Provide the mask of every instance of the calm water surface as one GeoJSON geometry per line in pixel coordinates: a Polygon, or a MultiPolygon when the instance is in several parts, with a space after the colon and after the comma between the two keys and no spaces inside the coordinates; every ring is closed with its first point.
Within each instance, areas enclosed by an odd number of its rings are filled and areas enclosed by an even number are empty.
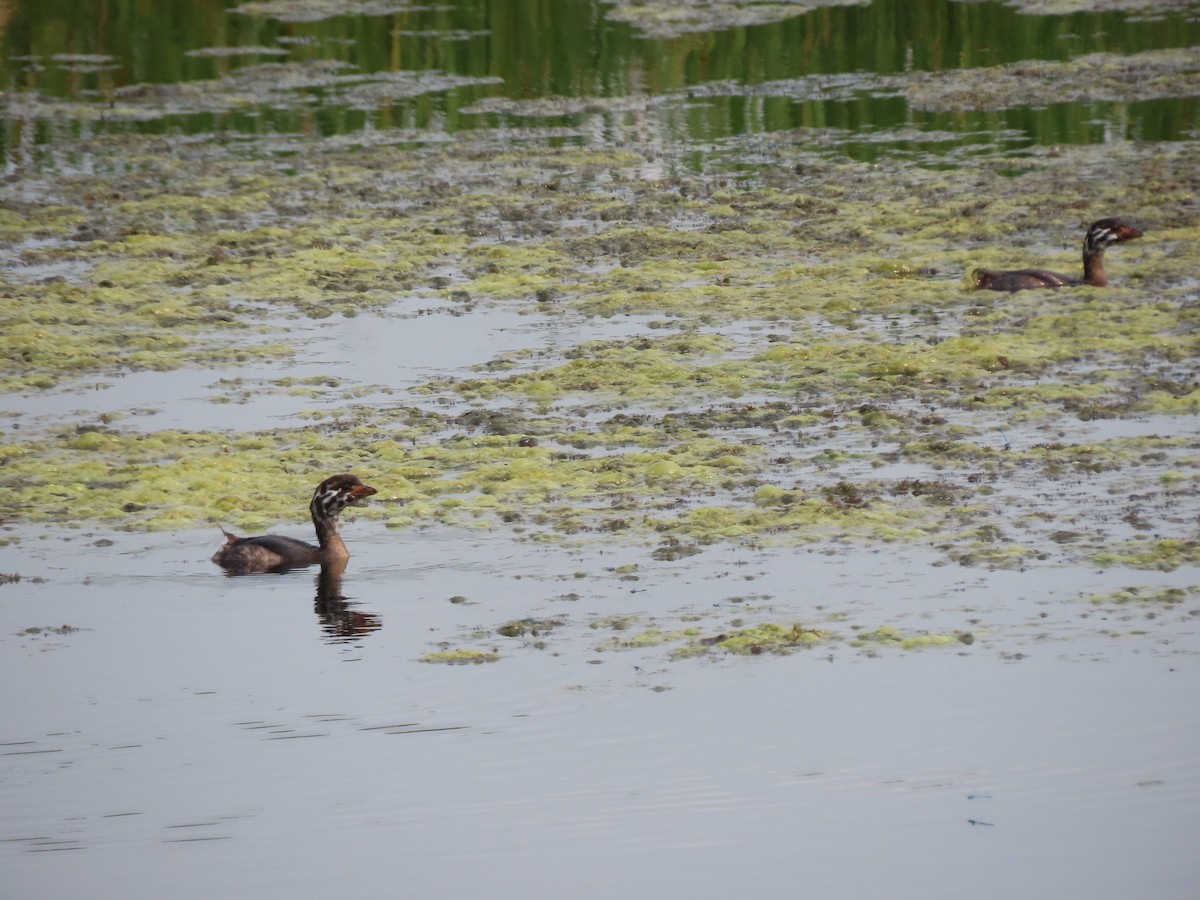
{"type": "Polygon", "coordinates": [[[649,566],[634,593],[607,568],[641,554],[540,550],[502,540],[429,533],[394,539],[350,526],[356,554],[345,587],[353,608],[374,618],[374,629],[348,640],[314,612],[312,573],[225,580],[204,561],[213,535],[117,536],[114,547],[93,548],[94,534],[52,535],[0,553],[0,569],[43,574],[5,587],[0,613],[4,680],[4,878],[9,896],[77,896],[100,878],[129,895],[323,896],[342,888],[361,896],[535,896],[664,893],[712,897],[747,890],[783,897],[800,882],[814,896],[996,897],[1045,892],[1102,897],[1187,896],[1195,877],[1193,817],[1200,794],[1193,753],[1200,735],[1193,681],[1196,633],[1121,647],[1060,602],[1075,588],[1104,585],[1102,576],[1073,573],[966,574],[864,551],[831,556],[714,551],[691,563],[649,566]],[[709,612],[729,597],[729,570],[755,573],[754,585],[780,614],[811,615],[814,605],[962,623],[971,604],[988,605],[996,634],[967,649],[866,657],[842,650],[774,658],[668,662],[656,649],[604,652],[589,622],[614,613],[709,612]],[[479,628],[483,647],[504,643],[504,662],[450,668],[415,661],[439,641],[479,628]],[[518,651],[491,630],[517,610],[566,620],[541,649],[518,651]],[[71,633],[15,636],[34,622],[76,625],[71,633]],[[1027,629],[1050,609],[1044,635],[1027,629]]]}
{"type": "MultiPolygon", "coordinates": [[[[349,516],[345,532],[355,554],[340,591],[322,599],[316,572],[227,579],[207,560],[220,541],[215,529],[168,535],[116,532],[104,522],[46,531],[1,524],[0,573],[20,574],[0,595],[0,897],[70,898],[96,892],[127,897],[667,897],[1192,897],[1200,880],[1196,608],[1099,610],[1082,598],[1129,584],[1131,575],[1070,566],[1013,571],[959,568],[924,550],[838,546],[784,550],[714,547],[684,561],[658,560],[639,543],[542,545],[494,533],[390,530],[349,516]],[[674,659],[661,645],[614,649],[614,617],[714,632],[748,620],[888,623],[936,632],[973,632],[975,643],[869,655],[843,644],[784,656],[674,659]],[[444,643],[502,652],[498,663],[449,667],[419,661],[444,643]],[[543,635],[503,638],[496,627],[523,616],[554,620],[543,635]]],[[[653,37],[611,17],[602,3],[397,4],[385,15],[299,20],[234,12],[228,3],[5,4],[0,11],[3,86],[0,146],[7,168],[87,166],[86,159],[57,155],[62,140],[95,133],[229,134],[251,142],[291,133],[338,138],[406,128],[416,142],[478,129],[563,128],[547,140],[605,140],[647,126],[665,140],[696,144],[812,127],[837,136],[829,151],[860,157],[987,145],[991,150],[1126,138],[1175,142],[1195,135],[1195,97],[1025,106],[962,114],[920,111],[870,77],[1194,46],[1197,8],[1029,17],[1001,4],[888,1],[826,8],[767,24],[653,37]],[[325,78],[231,109],[144,104],[161,86],[216,79],[255,98],[254,65],[341,63],[363,83],[325,78]],[[613,107],[597,134],[581,138],[573,100],[604,101],[665,97],[662,116],[613,107]],[[408,94],[351,92],[405,71],[467,79],[408,94]],[[755,97],[747,87],[812,76],[825,78],[828,95],[755,97]]],[[[99,412],[130,412],[129,428],[270,428],[337,401],[266,394],[215,405],[227,385],[336,367],[374,403],[439,374],[458,374],[511,350],[542,350],[633,333],[642,321],[534,318],[484,306],[461,316],[424,316],[407,299],[375,316],[287,326],[303,353],[287,366],[127,375],[2,402],[31,431],[99,412]]],[[[1134,578],[1181,589],[1199,581],[1188,567],[1134,578]]]]}

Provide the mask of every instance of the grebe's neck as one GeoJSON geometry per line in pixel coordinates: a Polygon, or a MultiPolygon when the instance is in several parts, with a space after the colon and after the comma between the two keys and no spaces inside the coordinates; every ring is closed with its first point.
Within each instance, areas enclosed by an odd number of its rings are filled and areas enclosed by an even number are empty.
{"type": "Polygon", "coordinates": [[[1109,283],[1104,267],[1104,246],[1093,248],[1086,241],[1083,252],[1083,283],[1090,286],[1103,287],[1109,283]]]}
{"type": "Polygon", "coordinates": [[[310,509],[318,543],[321,549],[321,562],[344,562],[349,559],[350,555],[339,532],[339,524],[338,513],[329,514],[323,509],[318,497],[314,497],[310,509]]]}

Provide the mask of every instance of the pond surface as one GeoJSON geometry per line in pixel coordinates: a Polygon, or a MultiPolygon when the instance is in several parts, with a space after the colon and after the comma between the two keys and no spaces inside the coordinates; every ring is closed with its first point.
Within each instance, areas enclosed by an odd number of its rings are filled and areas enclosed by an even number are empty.
{"type": "Polygon", "coordinates": [[[76,896],[100,877],[145,897],[186,884],[187,895],[318,896],[348,883],[362,896],[573,893],[599,897],[626,890],[715,897],[740,888],[783,894],[798,883],[820,896],[1003,896],[1045,889],[1099,896],[1186,896],[1193,882],[1192,823],[1198,792],[1193,749],[1200,735],[1190,673],[1198,650],[1194,616],[1124,640],[1107,634],[1117,618],[1069,601],[1077,590],[1102,589],[1108,579],[1096,573],[982,573],[932,568],[928,558],[853,551],[833,555],[712,551],[683,565],[651,564],[633,590],[611,573],[615,565],[644,558],[634,550],[558,551],[452,533],[412,534],[397,543],[352,526],[355,559],[344,589],[354,609],[374,619],[368,634],[345,635],[313,612],[311,574],[223,579],[207,567],[212,535],[120,536],[113,547],[94,548],[94,535],[46,535],[0,557],[4,569],[44,572],[45,582],[7,585],[2,608],[4,677],[14,689],[5,710],[5,882],[14,895],[76,896]],[[660,647],[604,649],[611,615],[664,619],[693,613],[712,631],[737,617],[867,615],[872,609],[898,623],[959,624],[983,617],[994,632],[969,647],[867,655],[847,650],[671,663],[660,647]],[[501,650],[500,663],[448,667],[415,661],[439,642],[478,630],[480,648],[501,650]],[[493,629],[516,611],[562,622],[540,638],[500,638],[493,629]],[[76,631],[21,634],[30,623],[74,623],[76,631]],[[756,596],[736,604],[730,593],[749,589],[756,596]]]}
{"type": "Polygon", "coordinates": [[[1192,898],[1198,880],[1200,607],[1200,189],[1198,4],[1149,1],[638,3],[274,2],[7,4],[0,13],[0,153],[0,678],[0,896],[67,898],[103,889],[127,897],[791,896],[1192,898]],[[342,516],[349,568],[229,578],[210,562],[223,528],[309,537],[304,504],[324,475],[351,469],[379,493],[342,516]],[[966,289],[972,265],[1076,267],[1083,224],[1117,213],[1137,219],[1147,236],[1110,252],[1110,287],[1003,295],[966,289]]]}

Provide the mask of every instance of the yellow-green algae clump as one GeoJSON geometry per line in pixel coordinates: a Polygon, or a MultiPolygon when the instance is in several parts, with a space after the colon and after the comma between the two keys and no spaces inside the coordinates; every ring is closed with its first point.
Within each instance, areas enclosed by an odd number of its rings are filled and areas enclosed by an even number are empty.
{"type": "Polygon", "coordinates": [[[592,623],[592,629],[611,628],[616,632],[596,646],[597,651],[625,651],[667,646],[670,659],[687,659],[725,654],[741,656],[780,655],[819,648],[832,649],[843,644],[872,654],[883,646],[911,650],[942,646],[970,646],[975,638],[969,631],[946,634],[924,632],[906,633],[889,626],[857,631],[849,638],[824,627],[812,627],[796,622],[786,624],[767,622],[749,625],[738,619],[727,630],[708,635],[697,624],[668,631],[652,625],[637,631],[629,631],[638,617],[618,616],[592,623]]]}
{"type": "MultiPolygon", "coordinates": [[[[640,150],[471,144],[413,149],[299,140],[296,152],[312,164],[281,173],[276,161],[234,155],[217,141],[175,142],[125,136],[89,139],[92,172],[56,175],[39,204],[11,199],[0,212],[0,242],[20,263],[0,300],[0,386],[29,392],[128,371],[274,360],[294,352],[274,337],[282,320],[311,316],[336,329],[340,319],[415,301],[449,311],[474,302],[506,304],[553,324],[634,313],[658,317],[634,338],[571,342],[430,380],[398,402],[354,406],[364,387],[340,370],[267,383],[277,392],[312,391],[346,401],[300,426],[247,432],[124,430],[110,422],[80,420],[46,432],[5,430],[0,450],[0,514],[6,522],[109,522],[132,528],[180,528],[216,522],[249,529],[300,519],[314,483],[334,469],[355,469],[381,492],[359,515],[403,528],[429,520],[544,535],[606,532],[701,546],[707,543],[863,539],[929,543],[963,563],[1015,565],[1037,554],[1040,527],[1020,493],[1070,477],[1091,477],[1108,494],[1174,496],[1195,479],[1196,441],[1167,437],[1009,442],[1002,430],[1153,415],[1193,417],[1200,395],[1187,366],[1200,349],[1200,308],[1186,284],[1198,267],[1197,144],[1031,149],[1014,175],[1010,161],[979,159],[970,176],[887,160],[872,165],[820,158],[782,144],[752,171],[718,184],[682,165],[660,180],[647,180],[640,150]],[[1075,266],[1081,211],[1028,200],[1053,195],[1068,175],[1095,186],[1094,208],[1140,217],[1148,236],[1113,255],[1110,288],[1005,295],[966,292],[961,274],[974,265],[1018,265],[1033,247],[1049,265],[1075,266]],[[453,172],[455,201],[427,171],[453,172]],[[1007,520],[982,530],[970,522],[981,514],[1007,520]]],[[[1058,549],[1107,564],[1164,565],[1191,561],[1190,536],[1168,534],[1157,543],[1116,537],[1058,549]]],[[[1049,505],[1038,516],[1076,515],[1049,505]]]]}
{"type": "Polygon", "coordinates": [[[937,634],[923,633],[911,635],[905,635],[893,627],[881,626],[873,630],[858,632],[850,642],[852,646],[863,647],[889,646],[909,650],[930,647],[971,644],[974,638],[968,633],[950,634],[937,634]]]}
{"type": "Polygon", "coordinates": [[[1134,604],[1148,606],[1173,606],[1200,595],[1200,585],[1166,588],[1159,586],[1129,586],[1116,591],[1089,595],[1086,599],[1096,606],[1134,604]]]}
{"type": "Polygon", "coordinates": [[[1123,567],[1139,569],[1155,569],[1163,571],[1172,571],[1184,565],[1193,566],[1200,564],[1200,540],[1166,539],[1158,539],[1148,541],[1128,542],[1094,554],[1092,560],[1097,565],[1105,567],[1123,567]]]}
{"type": "Polygon", "coordinates": [[[435,651],[425,654],[419,658],[419,662],[450,665],[458,665],[479,664],[499,661],[501,657],[498,653],[468,648],[461,648],[454,650],[445,650],[435,651]]]}
{"type": "Polygon", "coordinates": [[[683,651],[683,655],[692,655],[701,647],[738,655],[759,655],[765,653],[788,653],[800,649],[814,648],[826,640],[827,634],[822,630],[807,628],[797,622],[787,626],[774,623],[765,623],[758,626],[739,629],[731,633],[723,633],[709,639],[694,643],[683,651]]]}

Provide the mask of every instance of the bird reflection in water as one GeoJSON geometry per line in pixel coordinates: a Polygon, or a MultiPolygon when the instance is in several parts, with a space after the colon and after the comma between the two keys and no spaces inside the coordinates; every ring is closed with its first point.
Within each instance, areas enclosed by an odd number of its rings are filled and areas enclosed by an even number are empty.
{"type": "Polygon", "coordinates": [[[351,641],[382,628],[382,620],[377,614],[355,609],[342,592],[342,577],[346,567],[346,560],[324,563],[316,577],[316,592],[314,609],[321,622],[321,626],[327,640],[331,642],[351,641]]]}

